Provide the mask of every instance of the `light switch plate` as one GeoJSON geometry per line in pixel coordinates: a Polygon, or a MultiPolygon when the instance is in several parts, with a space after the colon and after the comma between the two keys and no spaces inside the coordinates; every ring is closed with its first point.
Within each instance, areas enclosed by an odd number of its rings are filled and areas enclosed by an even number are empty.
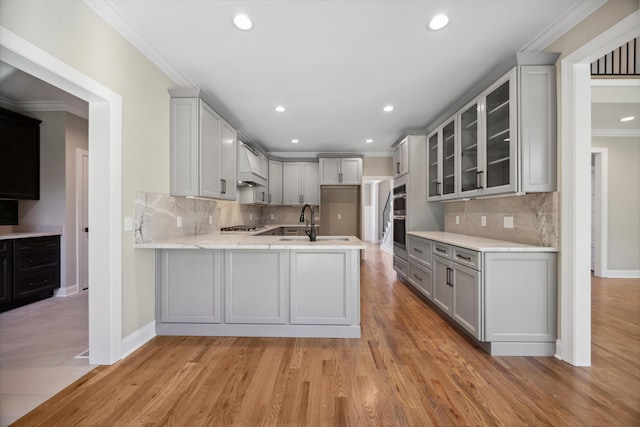
{"type": "Polygon", "coordinates": [[[337,219],[340,220],[342,219],[342,215],[341,214],[337,214],[337,219]]]}
{"type": "Polygon", "coordinates": [[[177,226],[178,228],[182,227],[182,218],[181,216],[177,216],[177,226]]]}
{"type": "Polygon", "coordinates": [[[131,217],[124,217],[124,231],[133,231],[133,218],[131,217]]]}
{"type": "Polygon", "coordinates": [[[505,216],[504,219],[504,228],[510,228],[510,229],[514,228],[514,224],[513,217],[511,216],[505,216]]]}
{"type": "Polygon", "coordinates": [[[275,215],[273,214],[271,214],[270,217],[271,220],[274,220],[275,219],[275,215]]]}
{"type": "Polygon", "coordinates": [[[481,225],[482,227],[486,227],[486,216],[482,215],[484,216],[481,216],[481,225]]]}
{"type": "Polygon", "coordinates": [[[459,225],[460,223],[460,219],[458,215],[456,215],[455,220],[456,225],[459,225]]]}
{"type": "Polygon", "coordinates": [[[209,215],[209,223],[210,225],[213,224],[213,216],[211,215],[209,215]]]}

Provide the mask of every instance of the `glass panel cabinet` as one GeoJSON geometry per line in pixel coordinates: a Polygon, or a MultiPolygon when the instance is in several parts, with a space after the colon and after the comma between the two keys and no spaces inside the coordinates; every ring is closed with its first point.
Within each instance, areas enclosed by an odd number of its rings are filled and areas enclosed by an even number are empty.
{"type": "Polygon", "coordinates": [[[479,115],[478,113],[479,107],[478,101],[474,101],[469,105],[460,113],[459,124],[460,128],[459,133],[459,140],[460,144],[459,155],[460,168],[459,175],[460,186],[459,191],[460,195],[469,196],[476,195],[480,189],[480,180],[482,172],[479,169],[480,154],[479,145],[480,136],[479,115]]]}
{"type": "Polygon", "coordinates": [[[443,200],[455,197],[457,192],[457,170],[456,155],[457,151],[456,124],[456,115],[434,131],[428,136],[428,177],[429,181],[428,200],[443,200]]]}

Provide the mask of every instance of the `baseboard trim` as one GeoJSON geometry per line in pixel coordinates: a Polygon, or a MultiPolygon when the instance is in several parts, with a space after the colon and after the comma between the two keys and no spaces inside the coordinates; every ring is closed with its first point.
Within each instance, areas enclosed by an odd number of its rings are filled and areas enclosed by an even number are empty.
{"type": "Polygon", "coordinates": [[[555,357],[560,360],[563,360],[562,355],[562,341],[559,339],[557,339],[556,342],[556,352],[555,357]]]}
{"type": "Polygon", "coordinates": [[[640,270],[606,270],[601,273],[601,277],[610,278],[640,278],[640,270]]]}
{"type": "Polygon", "coordinates": [[[76,284],[60,288],[56,290],[54,295],[57,297],[67,297],[78,293],[79,291],[79,285],[77,284],[76,284]]]}
{"type": "Polygon", "coordinates": [[[156,324],[155,320],[154,320],[126,337],[122,341],[122,357],[123,359],[145,344],[149,341],[156,336],[156,324]]]}

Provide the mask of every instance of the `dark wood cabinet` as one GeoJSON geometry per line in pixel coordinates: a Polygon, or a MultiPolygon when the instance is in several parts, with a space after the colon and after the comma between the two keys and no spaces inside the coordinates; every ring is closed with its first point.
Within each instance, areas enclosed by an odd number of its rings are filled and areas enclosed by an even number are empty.
{"type": "Polygon", "coordinates": [[[8,110],[0,109],[0,198],[19,199],[39,199],[40,179],[40,121],[8,110]]]}
{"type": "Polygon", "coordinates": [[[60,236],[46,236],[41,237],[7,240],[0,241],[0,302],[0,312],[44,298],[52,296],[54,290],[60,287],[60,236]]]}
{"type": "Polygon", "coordinates": [[[12,267],[12,240],[2,240],[0,243],[0,305],[12,301],[12,282],[13,278],[12,267]]]}

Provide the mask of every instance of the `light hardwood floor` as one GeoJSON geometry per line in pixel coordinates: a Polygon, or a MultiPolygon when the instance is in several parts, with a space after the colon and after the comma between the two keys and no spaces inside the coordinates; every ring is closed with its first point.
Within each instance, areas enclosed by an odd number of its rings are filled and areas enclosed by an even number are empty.
{"type": "Polygon", "coordinates": [[[314,425],[457,426],[640,426],[640,280],[593,280],[593,367],[578,369],[554,358],[520,357],[490,357],[465,338],[410,289],[396,280],[390,255],[371,245],[365,252],[361,273],[362,339],[304,339],[205,337],[157,337],[133,354],[115,365],[98,367],[17,422],[16,426],[88,425],[92,426],[167,425],[194,426],[314,425]]]}

